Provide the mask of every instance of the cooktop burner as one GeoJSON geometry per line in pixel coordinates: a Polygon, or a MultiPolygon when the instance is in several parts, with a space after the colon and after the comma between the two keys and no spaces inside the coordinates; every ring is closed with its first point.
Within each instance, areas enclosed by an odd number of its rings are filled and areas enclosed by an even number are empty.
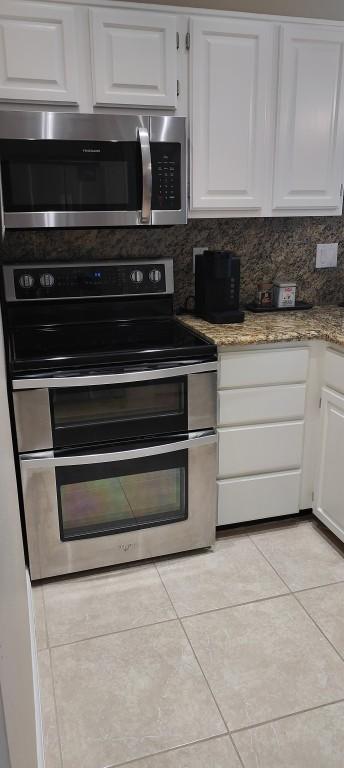
{"type": "Polygon", "coordinates": [[[37,375],[44,371],[93,370],[104,367],[124,365],[143,365],[178,359],[178,362],[216,360],[216,347],[186,327],[173,317],[173,276],[170,260],[152,262],[114,262],[105,268],[78,265],[39,267],[5,267],[5,294],[7,301],[7,315],[10,371],[12,375],[37,375]]]}

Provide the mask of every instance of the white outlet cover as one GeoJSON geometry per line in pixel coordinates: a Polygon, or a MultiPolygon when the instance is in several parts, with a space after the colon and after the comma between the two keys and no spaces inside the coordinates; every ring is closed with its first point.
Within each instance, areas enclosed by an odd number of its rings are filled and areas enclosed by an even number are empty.
{"type": "Polygon", "coordinates": [[[338,243],[333,243],[329,244],[317,244],[316,261],[316,268],[330,268],[337,267],[338,249],[338,243]]]}
{"type": "Polygon", "coordinates": [[[195,256],[201,254],[209,248],[205,247],[194,247],[193,250],[193,273],[195,273],[195,256]]]}

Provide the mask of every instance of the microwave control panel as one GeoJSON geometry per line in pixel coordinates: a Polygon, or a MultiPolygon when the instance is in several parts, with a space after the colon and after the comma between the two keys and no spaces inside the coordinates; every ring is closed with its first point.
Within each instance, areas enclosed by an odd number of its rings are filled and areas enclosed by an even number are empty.
{"type": "Polygon", "coordinates": [[[109,263],[111,264],[67,265],[55,265],[15,267],[11,269],[12,288],[7,298],[11,300],[29,300],[74,298],[110,296],[126,296],[156,294],[165,294],[168,290],[166,274],[166,266],[164,262],[130,262],[109,263]]]}
{"type": "Polygon", "coordinates": [[[151,144],[152,176],[152,199],[151,204],[152,210],[179,210],[181,207],[181,176],[180,172],[181,154],[181,147],[179,143],[153,142],[151,144]]]}

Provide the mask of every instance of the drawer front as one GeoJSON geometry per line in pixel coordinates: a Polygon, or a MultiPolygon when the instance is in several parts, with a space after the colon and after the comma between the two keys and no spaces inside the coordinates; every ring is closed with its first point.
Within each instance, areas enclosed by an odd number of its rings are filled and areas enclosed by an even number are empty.
{"type": "Polygon", "coordinates": [[[277,384],[300,383],[306,381],[308,368],[309,351],[306,347],[299,349],[286,349],[256,350],[224,353],[220,354],[219,377],[219,388],[235,388],[261,386],[277,384]]]}
{"type": "Polygon", "coordinates": [[[324,367],[325,371],[324,378],[324,383],[329,387],[339,392],[344,393],[344,355],[341,354],[333,350],[327,350],[325,356],[325,362],[324,367]]]}
{"type": "Polygon", "coordinates": [[[244,477],[218,481],[218,525],[232,524],[272,517],[293,514],[299,512],[299,506],[301,471],[296,471],[262,475],[253,477],[244,477]]]}
{"type": "Polygon", "coordinates": [[[219,477],[232,477],[293,469],[301,467],[303,440],[303,421],[287,423],[251,426],[247,427],[219,428],[219,477]]]}
{"type": "Polygon", "coordinates": [[[292,419],[302,419],[304,415],[306,386],[303,384],[292,385],[221,390],[218,394],[218,420],[219,426],[229,426],[237,424],[253,424],[261,422],[271,422],[292,419]]]}

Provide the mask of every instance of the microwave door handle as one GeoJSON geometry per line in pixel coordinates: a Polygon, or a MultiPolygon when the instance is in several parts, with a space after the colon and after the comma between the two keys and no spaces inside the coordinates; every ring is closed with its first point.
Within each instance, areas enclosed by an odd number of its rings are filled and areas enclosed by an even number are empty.
{"type": "Polygon", "coordinates": [[[140,127],[138,130],[138,137],[140,145],[142,168],[142,199],[141,222],[143,224],[150,224],[151,210],[152,182],[152,173],[151,156],[149,134],[147,128],[140,127]]]}
{"type": "Polygon", "coordinates": [[[39,469],[96,464],[102,464],[111,462],[124,461],[164,454],[206,445],[210,445],[217,442],[217,436],[215,430],[205,430],[203,431],[195,432],[191,435],[183,439],[168,443],[160,443],[156,445],[139,448],[130,448],[123,451],[119,450],[110,453],[90,454],[67,456],[53,456],[50,451],[21,454],[20,461],[22,467],[39,469]]]}

